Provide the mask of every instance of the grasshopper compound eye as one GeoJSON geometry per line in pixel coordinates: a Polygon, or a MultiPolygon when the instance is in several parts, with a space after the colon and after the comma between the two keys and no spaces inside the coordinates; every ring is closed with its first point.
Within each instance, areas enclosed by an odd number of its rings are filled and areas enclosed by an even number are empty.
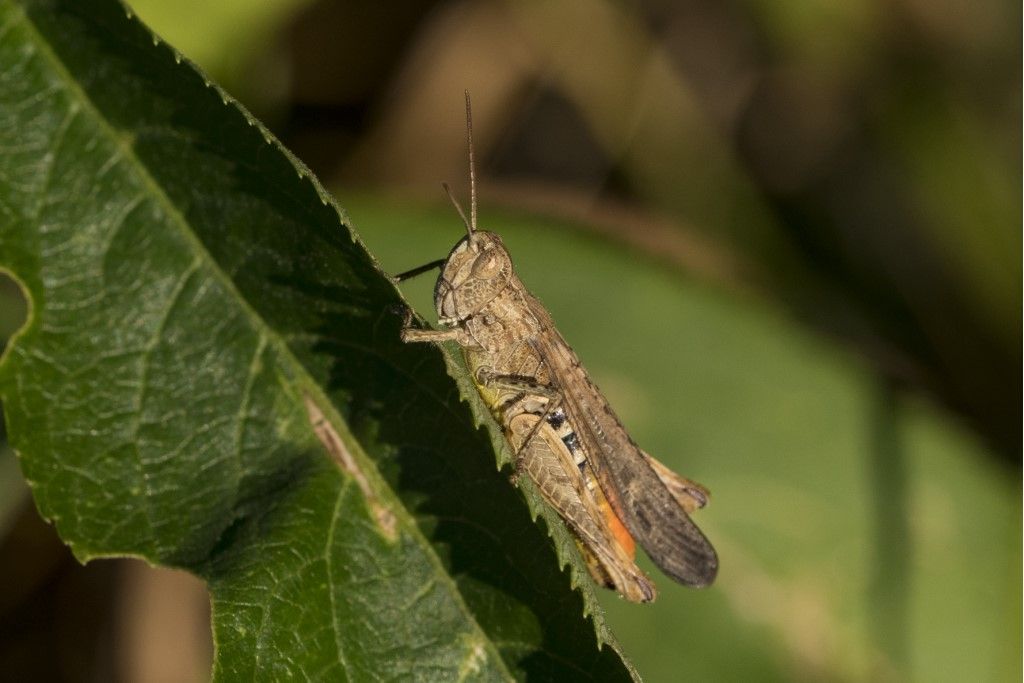
{"type": "Polygon", "coordinates": [[[473,276],[482,279],[492,279],[501,272],[502,260],[494,249],[488,249],[477,256],[472,266],[471,271],[473,276]]]}

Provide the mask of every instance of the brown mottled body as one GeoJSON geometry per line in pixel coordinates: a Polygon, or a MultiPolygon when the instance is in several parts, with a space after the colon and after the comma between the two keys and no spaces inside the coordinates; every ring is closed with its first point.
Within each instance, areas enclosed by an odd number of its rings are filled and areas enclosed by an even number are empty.
{"type": "Polygon", "coordinates": [[[654,586],[633,561],[629,543],[614,526],[619,519],[665,573],[686,585],[701,586],[711,583],[718,567],[714,549],[686,514],[704,505],[707,494],[703,488],[671,472],[636,446],[553,323],[548,313],[516,276],[508,253],[497,234],[475,230],[457,244],[445,262],[435,290],[435,305],[446,330],[403,329],[403,341],[455,340],[463,349],[478,389],[518,454],[517,469],[526,473],[578,536],[595,579],[637,602],[655,598],[654,586]]]}
{"type": "MultiPolygon", "coordinates": [[[[705,505],[708,493],[701,486],[677,475],[638,448],[559,332],[544,307],[530,294],[515,273],[508,253],[498,235],[476,229],[475,186],[473,182],[472,221],[466,221],[467,235],[456,244],[445,261],[432,264],[443,267],[433,294],[440,324],[447,329],[423,330],[405,326],[401,338],[407,342],[455,341],[463,349],[476,386],[517,453],[517,472],[525,472],[575,533],[594,579],[634,601],[650,601],[656,596],[653,584],[633,562],[635,538],[658,566],[673,579],[689,586],[707,586],[714,580],[719,562],[713,548],[687,514],[705,505]]],[[[471,124],[470,128],[471,182],[473,177],[471,124]]]]}

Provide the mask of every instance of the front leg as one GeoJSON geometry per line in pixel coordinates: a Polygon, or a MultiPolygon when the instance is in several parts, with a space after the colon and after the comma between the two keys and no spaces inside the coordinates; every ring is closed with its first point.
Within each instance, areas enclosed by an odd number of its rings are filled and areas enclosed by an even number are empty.
{"type": "Polygon", "coordinates": [[[411,308],[406,308],[402,328],[400,332],[400,338],[403,343],[432,342],[437,343],[447,341],[454,341],[463,347],[476,346],[463,327],[458,326],[443,330],[420,329],[412,326],[413,313],[411,308]]]}
{"type": "Polygon", "coordinates": [[[423,329],[411,327],[404,327],[400,333],[401,341],[406,343],[455,341],[461,345],[466,345],[462,343],[463,331],[458,328],[454,328],[446,330],[437,330],[423,329]]]}

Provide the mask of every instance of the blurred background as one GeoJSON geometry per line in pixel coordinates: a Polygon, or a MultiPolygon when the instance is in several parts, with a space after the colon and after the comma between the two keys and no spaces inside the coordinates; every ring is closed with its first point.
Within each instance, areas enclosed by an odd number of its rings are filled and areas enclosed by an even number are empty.
{"type": "MultiPolygon", "coordinates": [[[[720,582],[697,594],[658,580],[662,595],[654,606],[636,607],[606,595],[609,622],[646,680],[1021,681],[1021,5],[997,0],[682,0],[511,2],[139,0],[130,3],[141,18],[254,112],[333,191],[385,271],[398,272],[445,255],[462,230],[439,187],[444,180],[466,195],[463,89],[472,92],[483,227],[501,232],[527,285],[545,302],[640,444],[677,470],[709,486],[714,498],[700,520],[722,555],[720,582]]],[[[34,510],[9,448],[0,442],[0,668],[15,680],[204,680],[212,657],[205,591],[188,576],[122,560],[78,566],[34,510]]],[[[8,339],[26,315],[16,287],[0,277],[0,338],[8,339]]],[[[430,321],[430,275],[405,290],[430,321]]]]}

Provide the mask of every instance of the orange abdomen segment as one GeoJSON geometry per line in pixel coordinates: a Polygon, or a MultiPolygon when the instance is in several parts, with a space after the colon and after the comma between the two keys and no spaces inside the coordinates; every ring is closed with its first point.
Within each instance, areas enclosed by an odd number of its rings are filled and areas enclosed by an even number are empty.
{"type": "Polygon", "coordinates": [[[621,546],[631,560],[635,558],[636,542],[621,520],[615,513],[605,497],[601,495],[600,506],[612,535],[621,546]]]}

